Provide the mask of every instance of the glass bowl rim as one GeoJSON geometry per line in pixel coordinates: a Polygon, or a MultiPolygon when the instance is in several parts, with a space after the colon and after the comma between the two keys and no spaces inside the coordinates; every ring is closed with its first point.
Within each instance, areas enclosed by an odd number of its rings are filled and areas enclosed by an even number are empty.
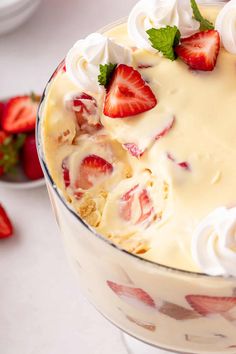
{"type": "MultiPolygon", "coordinates": [[[[162,270],[181,274],[186,276],[190,276],[203,278],[224,279],[225,281],[230,280],[236,280],[236,278],[229,276],[220,275],[214,276],[207,274],[203,272],[197,272],[181,269],[176,268],[143,258],[120,247],[116,244],[110,240],[98,233],[83,220],[69,205],[63,197],[53,180],[46,163],[43,152],[41,141],[42,138],[41,133],[41,125],[42,121],[41,117],[46,96],[48,89],[52,82],[59,67],[65,61],[63,60],[58,66],[53,73],[48,82],[43,92],[39,106],[37,115],[36,130],[36,141],[39,158],[41,165],[45,175],[50,183],[51,186],[59,199],[69,212],[94,236],[109,245],[116,249],[116,250],[134,258],[135,259],[162,270]]],[[[103,33],[110,30],[115,26],[118,26],[128,21],[126,16],[103,27],[96,32],[103,33]]],[[[219,2],[202,3],[202,5],[212,6],[226,3],[226,1],[217,1],[219,2]]]]}

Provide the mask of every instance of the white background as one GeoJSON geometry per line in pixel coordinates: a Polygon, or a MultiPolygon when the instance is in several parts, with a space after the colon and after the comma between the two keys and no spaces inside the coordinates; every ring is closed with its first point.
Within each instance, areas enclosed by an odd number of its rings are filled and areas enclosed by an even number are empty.
{"type": "MultiPolygon", "coordinates": [[[[32,191],[21,191],[5,190],[0,188],[0,202],[4,204],[13,220],[15,228],[15,234],[12,239],[0,241],[0,354],[126,354],[118,331],[97,313],[84,297],[67,262],[58,230],[51,211],[45,188],[32,191]]],[[[83,37],[110,22],[128,14],[136,0],[44,0],[34,16],[24,25],[12,33],[0,38],[0,99],[9,96],[26,93],[32,90],[41,93],[49,77],[56,66],[76,40],[83,37]]]]}

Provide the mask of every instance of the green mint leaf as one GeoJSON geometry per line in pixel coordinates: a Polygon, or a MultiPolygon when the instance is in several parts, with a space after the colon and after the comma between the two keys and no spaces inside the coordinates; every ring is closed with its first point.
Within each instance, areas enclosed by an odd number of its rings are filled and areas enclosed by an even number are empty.
{"type": "Polygon", "coordinates": [[[105,87],[107,87],[111,78],[112,75],[117,65],[118,64],[116,64],[108,63],[110,64],[100,65],[100,73],[98,77],[98,80],[99,84],[105,87]]]}
{"type": "Polygon", "coordinates": [[[212,30],[214,29],[214,25],[208,20],[203,17],[201,13],[195,0],[190,0],[192,9],[193,11],[194,19],[200,23],[200,29],[201,31],[208,30],[212,30]]]}
{"type": "Polygon", "coordinates": [[[163,53],[164,56],[172,61],[176,59],[176,55],[174,49],[175,46],[179,44],[180,38],[181,35],[179,30],[176,26],[172,27],[170,26],[166,26],[166,27],[158,29],[152,28],[145,32],[149,35],[149,39],[151,43],[153,48],[163,53]]]}

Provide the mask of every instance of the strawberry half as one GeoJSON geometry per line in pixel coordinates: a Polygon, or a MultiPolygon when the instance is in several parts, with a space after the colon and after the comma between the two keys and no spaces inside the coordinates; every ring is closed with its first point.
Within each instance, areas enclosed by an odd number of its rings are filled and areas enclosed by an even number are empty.
{"type": "Polygon", "coordinates": [[[181,44],[176,47],[175,50],[176,54],[188,65],[194,70],[211,71],[213,70],[216,64],[220,48],[220,36],[217,30],[208,30],[206,31],[199,32],[187,38],[181,39],[181,44]]]}
{"type": "Polygon", "coordinates": [[[123,64],[119,64],[115,70],[112,78],[107,90],[106,99],[105,97],[104,114],[111,118],[123,118],[133,116],[149,110],[155,107],[157,103],[157,99],[151,89],[146,83],[143,79],[138,71],[131,67],[123,64]]]}
{"type": "Polygon", "coordinates": [[[96,180],[101,179],[101,178],[111,174],[113,171],[113,166],[107,161],[101,157],[97,155],[90,155],[86,157],[85,157],[82,162],[80,166],[79,173],[79,177],[75,187],[77,188],[81,188],[86,190],[92,187],[96,182],[96,180]]]}
{"type": "Polygon", "coordinates": [[[31,134],[26,137],[25,142],[23,146],[22,153],[22,164],[25,175],[31,180],[37,180],[41,178],[43,178],[43,172],[41,168],[37,152],[36,145],[35,134],[31,134]]]}
{"type": "Polygon", "coordinates": [[[13,235],[13,229],[12,224],[5,210],[1,204],[0,206],[0,238],[7,238],[13,235]]]}
{"type": "Polygon", "coordinates": [[[1,122],[2,128],[7,132],[12,133],[16,133],[29,132],[34,130],[35,128],[37,112],[40,99],[40,97],[33,94],[30,96],[21,96],[10,99],[5,106],[1,122]]]}
{"type": "Polygon", "coordinates": [[[128,286],[122,285],[120,285],[111,281],[107,281],[107,284],[112,291],[118,296],[127,302],[136,305],[143,305],[143,304],[152,308],[155,308],[155,303],[153,299],[151,298],[149,294],[140,288],[133,288],[128,286]]]}
{"type": "Polygon", "coordinates": [[[219,314],[223,315],[229,311],[236,306],[236,297],[215,297],[199,295],[189,295],[185,297],[187,301],[193,309],[203,316],[206,316],[212,314],[219,314]]]}

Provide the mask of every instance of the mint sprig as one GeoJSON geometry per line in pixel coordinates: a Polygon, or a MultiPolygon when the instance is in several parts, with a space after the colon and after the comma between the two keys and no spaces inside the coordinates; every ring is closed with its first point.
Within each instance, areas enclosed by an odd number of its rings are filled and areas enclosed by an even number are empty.
{"type": "Polygon", "coordinates": [[[203,17],[201,13],[195,0],[190,0],[192,9],[193,11],[194,19],[200,23],[200,30],[203,31],[208,30],[212,30],[214,29],[214,25],[208,20],[203,17]]]}
{"type": "Polygon", "coordinates": [[[100,74],[98,76],[98,80],[99,84],[105,87],[107,87],[109,83],[113,73],[117,65],[118,64],[116,64],[108,63],[110,64],[100,65],[100,74]]]}
{"type": "Polygon", "coordinates": [[[175,26],[166,26],[166,27],[158,29],[152,28],[146,31],[149,36],[149,39],[151,43],[153,48],[156,49],[161,52],[164,56],[172,61],[176,59],[176,55],[174,49],[175,46],[179,44],[181,35],[179,29],[175,26]]]}

